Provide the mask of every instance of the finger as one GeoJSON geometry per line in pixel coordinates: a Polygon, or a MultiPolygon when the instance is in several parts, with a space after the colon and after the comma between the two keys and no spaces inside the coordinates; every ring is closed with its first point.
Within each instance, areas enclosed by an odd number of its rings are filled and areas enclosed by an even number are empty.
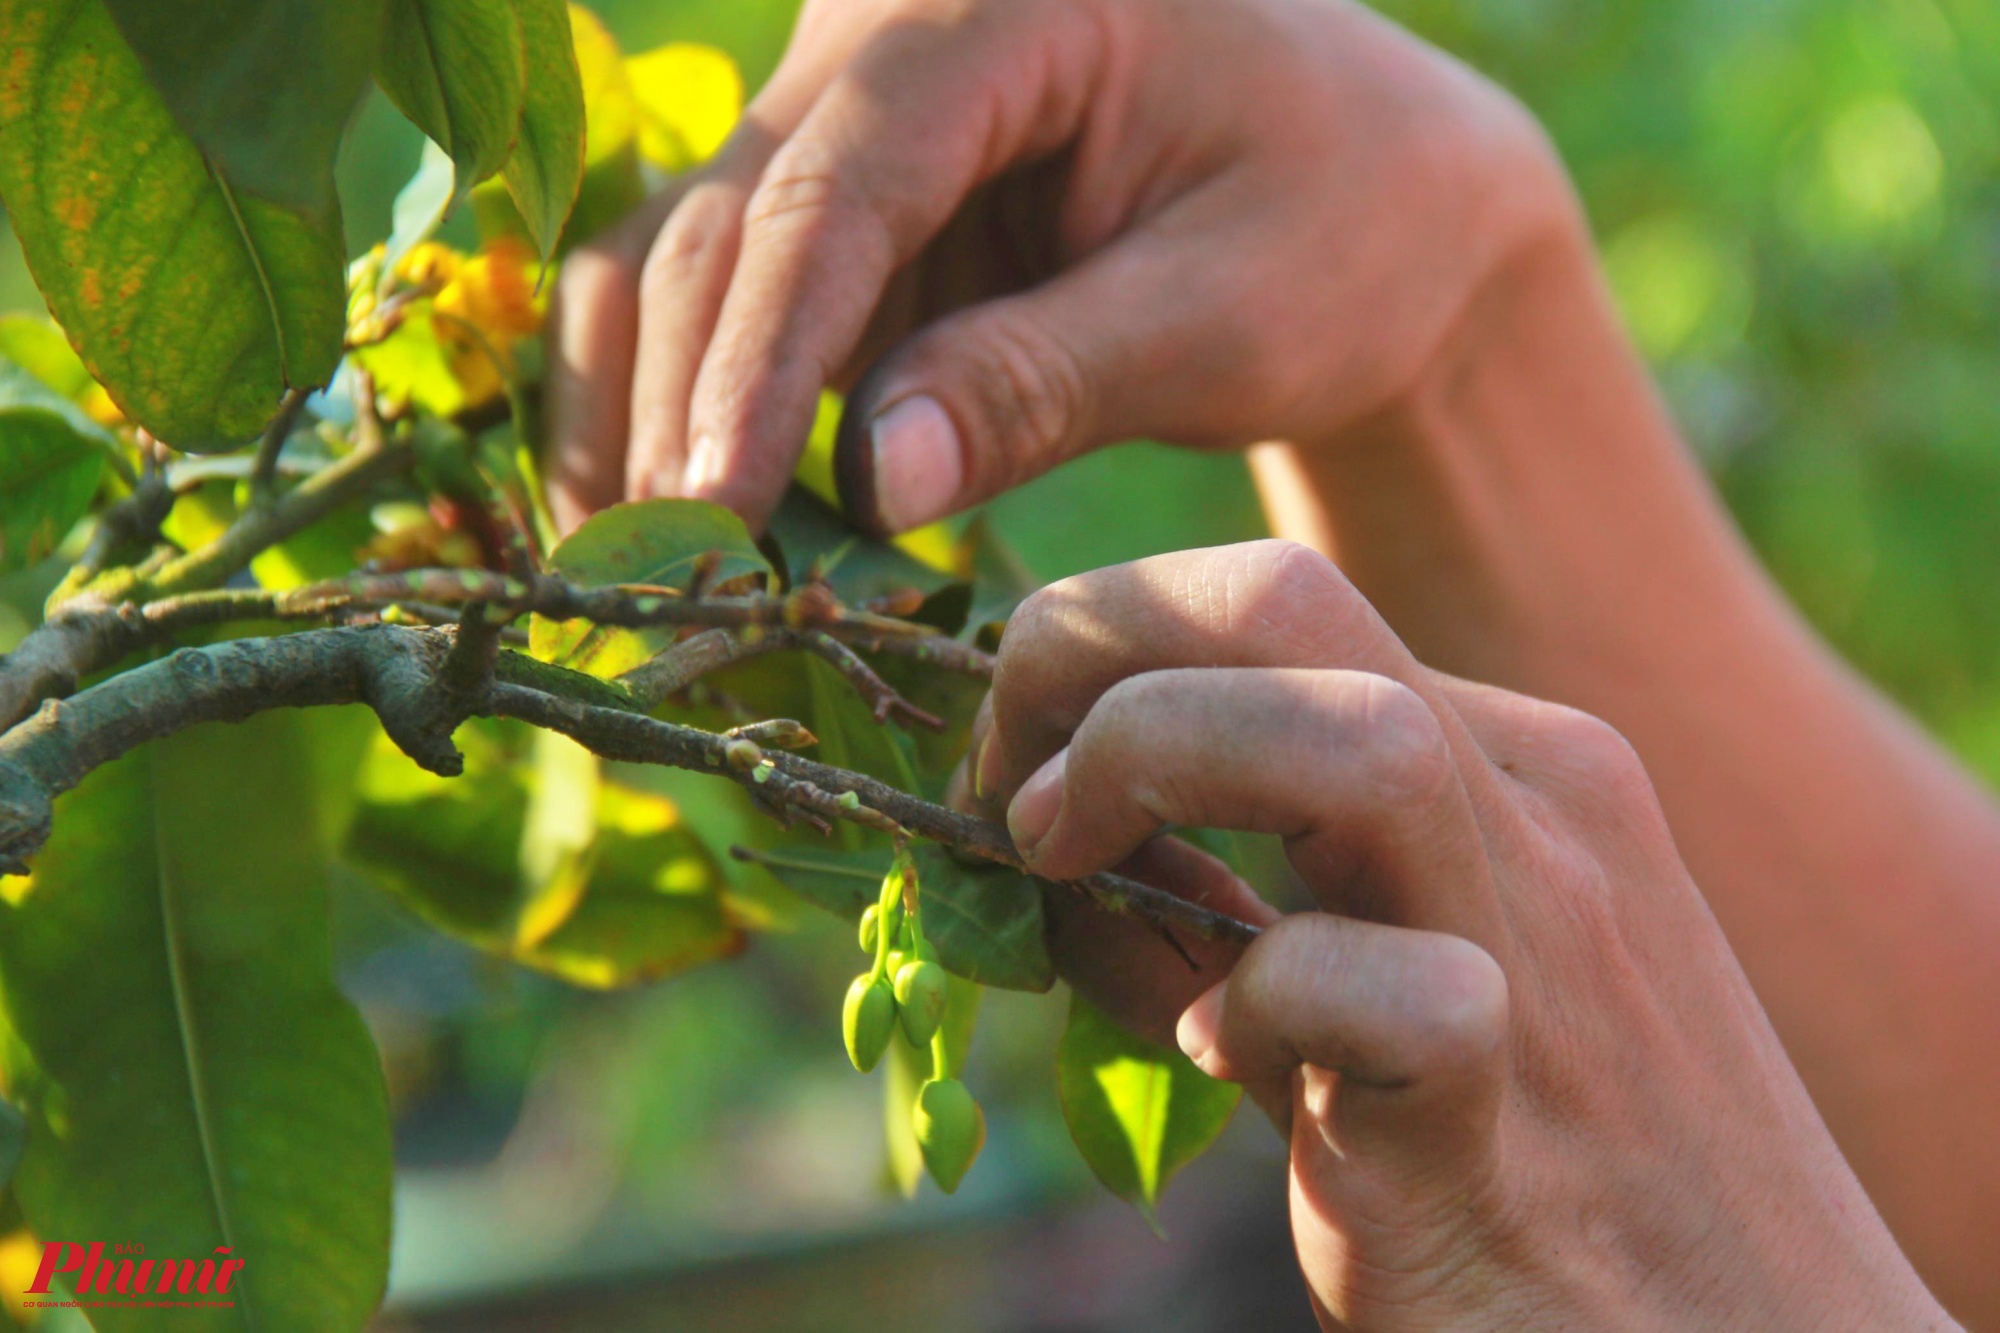
{"type": "Polygon", "coordinates": [[[624,479],[625,494],[633,499],[681,495],[687,460],[687,415],[700,362],[714,332],[738,255],[745,207],[776,147],[776,135],[746,120],[665,221],[647,253],[639,279],[636,367],[630,386],[630,444],[624,479]]]}
{"type": "Polygon", "coordinates": [[[1185,1012],[1177,1033],[1181,1046],[1208,1074],[1244,1084],[1265,1106],[1288,1104],[1295,1074],[1303,1068],[1335,1072],[1338,1081],[1311,1080],[1303,1106],[1313,1125],[1293,1128],[1331,1136],[1339,1152],[1393,1152],[1430,1170],[1491,1134],[1504,1067],[1508,1019],[1508,988],[1504,972],[1489,954],[1462,938],[1315,913],[1287,917],[1251,946],[1226,981],[1207,992],[1185,1012]]]}
{"type": "Polygon", "coordinates": [[[1198,442],[1215,397],[1201,390],[1216,379],[1210,361],[1230,355],[1214,332],[1189,326],[1186,311],[1213,304],[1188,290],[1216,265],[1201,262],[1216,244],[1153,228],[1119,241],[1038,288],[958,312],[915,334],[871,371],[848,401],[835,454],[843,507],[863,527],[883,536],[919,527],[1022,484],[1098,444],[1141,436],[1169,436],[1183,443],[1198,442]]]}
{"type": "Polygon", "coordinates": [[[1014,613],[1003,636],[992,693],[993,723],[974,774],[979,789],[1008,796],[1068,739],[1104,692],[1127,677],[1177,667],[1341,667],[1372,672],[1427,690],[1427,674],[1333,564],[1319,553],[1286,541],[1262,541],[1154,557],[1066,579],[1035,594],[1014,613]]]}
{"type": "Polygon", "coordinates": [[[624,471],[639,311],[641,267],[658,229],[677,199],[670,190],[643,204],[632,216],[566,258],[552,296],[546,339],[549,367],[547,387],[550,437],[549,498],[560,530],[571,531],[590,514],[623,498],[624,471]]]}
{"type": "Polygon", "coordinates": [[[1304,882],[1327,910],[1459,934],[1497,948],[1505,932],[1480,833],[1442,728],[1427,702],[1387,677],[1344,670],[1203,669],[1154,672],[1128,679],[1103,695],[1070,742],[1019,790],[1009,808],[1007,822],[1032,871],[1052,880],[1074,879],[1116,864],[1165,827],[1181,825],[1277,834],[1304,882]]]}
{"type": "Polygon", "coordinates": [[[682,492],[727,503],[756,520],[773,507],[808,433],[818,393],[851,357],[893,273],[933,239],[974,188],[1014,163],[1054,149],[1076,132],[1100,39],[1075,6],[980,6],[954,22],[889,24],[836,79],[773,157],[746,209],[740,251],[715,331],[695,382],[689,417],[690,445],[682,492]],[[1068,24],[1075,34],[1050,31],[1068,24]]]}
{"type": "MultiPolygon", "coordinates": [[[[1207,941],[1178,931],[1172,944],[1144,922],[1100,910],[1072,892],[1048,893],[1048,945],[1059,974],[1120,1024],[1153,1042],[1172,1044],[1176,1021],[1187,1006],[1228,972],[1242,952],[1241,946],[1207,941]]],[[[1155,838],[1117,866],[1119,873],[1253,925],[1264,926],[1279,920],[1279,914],[1217,858],[1177,838],[1155,838]]]]}

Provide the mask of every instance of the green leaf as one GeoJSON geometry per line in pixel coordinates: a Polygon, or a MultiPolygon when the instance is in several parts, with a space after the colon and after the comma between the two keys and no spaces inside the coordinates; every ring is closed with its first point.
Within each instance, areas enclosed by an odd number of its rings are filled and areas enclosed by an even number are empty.
{"type": "Polygon", "coordinates": [[[953,575],[920,561],[891,543],[878,541],[856,532],[841,513],[804,487],[796,484],[789,488],[768,529],[781,547],[794,578],[802,580],[817,562],[829,583],[844,602],[855,604],[896,591],[914,589],[929,597],[959,582],[953,575]]]}
{"type": "Polygon", "coordinates": [[[0,316],[0,357],[13,363],[68,401],[79,402],[89,394],[94,385],[86,368],[56,324],[45,317],[16,312],[0,316]]]}
{"type": "Polygon", "coordinates": [[[1045,943],[1046,916],[1039,883],[1032,877],[1000,865],[961,862],[947,849],[934,843],[919,843],[912,851],[920,876],[924,930],[941,963],[949,972],[984,985],[1007,989],[1043,992],[1053,986],[1056,974],[1045,943]]]}
{"type": "MultiPolygon", "coordinates": [[[[295,715],[269,713],[239,726],[204,726],[158,742],[97,771],[58,803],[55,832],[28,879],[0,880],[0,993],[11,1038],[0,1051],[8,1088],[27,1116],[30,1133],[14,1187],[32,1228],[43,1237],[126,1237],[159,1258],[207,1258],[224,1245],[241,1261],[234,1308],[181,1313],[175,1322],[191,1329],[351,1333],[373,1314],[387,1278],[391,1182],[389,1115],[379,1059],[363,1023],[333,983],[323,873],[309,790],[309,761],[295,715]]],[[[99,1333],[136,1333],[159,1326],[157,1312],[104,1308],[90,1312],[99,1333]]]]}
{"type": "MultiPolygon", "coordinates": [[[[299,211],[316,212],[333,207],[333,169],[340,138],[365,86],[376,54],[383,0],[203,0],[197,4],[163,3],[159,0],[103,0],[163,102],[192,141],[238,188],[299,211]]],[[[52,12],[77,11],[87,6],[55,0],[30,0],[31,6],[52,12]]]]}
{"type": "MultiPolygon", "coordinates": [[[[343,239],[327,150],[324,190],[303,204],[255,194],[231,175],[226,152],[213,161],[177,122],[101,0],[0,0],[0,31],[7,32],[7,66],[0,87],[0,189],[36,283],[89,369],[126,416],[176,447],[201,452],[227,447],[257,435],[288,388],[327,383],[340,357],[345,308],[343,239]]],[[[228,32],[228,22],[252,22],[241,42],[221,39],[190,64],[190,87],[203,70],[226,82],[220,61],[234,53],[257,58],[261,41],[281,10],[241,0],[199,7],[124,0],[121,12],[149,15],[141,26],[156,37],[178,23],[192,33],[228,32]]],[[[263,89],[283,119],[292,81],[316,87],[320,57],[293,53],[299,66],[263,89]]],[[[269,117],[260,105],[240,123],[252,133],[269,117]]]]}
{"type": "Polygon", "coordinates": [[[0,358],[0,573],[18,569],[47,557],[89,509],[101,479],[112,437],[64,398],[25,371],[0,358]]]}
{"type": "Polygon", "coordinates": [[[738,951],[745,938],[724,894],[725,878],[704,844],[682,825],[671,802],[604,781],[596,791],[592,845],[574,855],[574,821],[544,813],[543,820],[568,826],[534,856],[555,852],[554,873],[571,877],[559,888],[528,878],[530,803],[558,799],[538,792],[536,782],[560,780],[560,763],[539,772],[527,763],[534,732],[514,724],[475,722],[461,729],[457,738],[468,759],[465,777],[447,780],[423,771],[380,737],[359,779],[360,800],[345,858],[431,924],[480,949],[581,986],[608,988],[655,979],[738,951]]]}
{"type": "Polygon", "coordinates": [[[786,887],[818,907],[857,923],[867,906],[876,902],[894,856],[886,846],[854,851],[789,846],[779,849],[734,848],[733,855],[765,868],[786,887]]]}
{"type": "MultiPolygon", "coordinates": [[[[686,587],[700,559],[711,552],[721,556],[715,579],[723,583],[747,575],[766,575],[771,569],[739,517],[719,505],[697,500],[660,499],[615,505],[591,517],[550,554],[552,570],[582,585],[633,584],[686,587]]],[[[540,659],[606,678],[628,671],[674,642],[674,626],[633,631],[593,625],[586,621],[556,622],[537,616],[531,623],[531,651],[540,659]]]]}
{"type": "Polygon", "coordinates": [[[499,171],[510,157],[522,119],[526,86],[525,45],[519,17],[511,0],[387,0],[375,78],[395,105],[447,154],[456,167],[456,191],[461,193],[499,171]]]}
{"type": "MultiPolygon", "coordinates": [[[[1056,974],[1044,943],[1045,913],[1037,880],[1005,867],[963,864],[938,844],[918,843],[911,849],[919,872],[924,930],[946,971],[982,985],[1026,991],[1048,991],[1056,974]]],[[[738,854],[765,867],[782,883],[816,905],[856,922],[876,897],[893,857],[888,849],[879,847],[853,851],[788,847],[780,851],[743,851],[738,854]]]]}
{"type": "Polygon", "coordinates": [[[398,193],[393,203],[391,232],[385,243],[382,264],[384,272],[392,272],[399,261],[418,245],[433,235],[459,196],[459,175],[448,153],[434,142],[426,139],[417,169],[398,193]]]}
{"type": "Polygon", "coordinates": [[[0,1189],[10,1184],[17,1170],[24,1151],[27,1128],[26,1117],[20,1109],[10,1101],[0,1099],[0,1189]]]}
{"type": "Polygon", "coordinates": [[[554,253],[581,186],[585,156],[585,114],[583,93],[568,10],[564,0],[511,0],[524,41],[526,84],[516,146],[505,167],[504,181],[531,238],[546,259],[554,253]]]}
{"type": "Polygon", "coordinates": [[[0,574],[19,569],[49,556],[89,508],[106,461],[97,447],[81,437],[57,414],[43,408],[0,409],[0,574]]]}
{"type": "Polygon", "coordinates": [[[1065,1119],[1073,1139],[1088,1165],[1106,1187],[1138,1209],[1157,1230],[1157,1202],[1172,1177],[1209,1147],[1226,1126],[1241,1096],[1241,1087],[1209,1078],[1180,1052],[1139,1039],[1123,1029],[1078,994],[1072,993],[1068,1020],[1057,1055],[1058,1088],[1065,1119]]]}

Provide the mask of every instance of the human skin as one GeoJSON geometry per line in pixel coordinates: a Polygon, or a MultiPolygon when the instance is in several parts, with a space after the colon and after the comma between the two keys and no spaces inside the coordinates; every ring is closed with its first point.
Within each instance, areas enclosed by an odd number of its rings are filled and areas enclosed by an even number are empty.
{"type": "Polygon", "coordinates": [[[1090,447],[1139,434],[1205,447],[1248,446],[1275,530],[1330,554],[1426,665],[1583,708],[1617,725],[1648,763],[1678,845],[1834,1137],[1920,1272],[1961,1319],[2000,1328],[2000,1138],[1989,1131],[2000,1093],[2000,820],[1987,796],[1814,640],[1756,567],[1675,433],[1600,284],[1587,230],[1556,160],[1530,119],[1498,90],[1364,10],[1328,0],[844,0],[809,4],[786,61],[716,164],[566,266],[553,328],[554,491],[567,522],[622,495],[701,494],[763,516],[789,473],[822,381],[852,386],[839,461],[850,510],[882,529],[905,528],[977,501],[1090,447]]]}
{"type": "Polygon", "coordinates": [[[1293,1232],[1316,1311],[1327,1328],[1917,1329],[1951,1326],[1897,1247],[1825,1129],[1675,848],[1638,757],[1612,728],[1577,711],[1445,676],[1419,664],[1329,561],[1296,543],[1269,541],[1154,558],[1065,580],[1034,596],[1011,621],[978,737],[979,803],[1002,808],[1031,869],[1061,881],[1140,859],[1267,930],[1240,958],[1212,945],[1192,972],[1139,923],[1078,909],[1059,915],[1051,939],[1064,974],[1141,1032],[1171,1031],[1209,1073],[1243,1083],[1289,1141],[1293,1232]],[[1281,917],[1213,860],[1159,835],[1179,825],[1279,834],[1291,865],[1323,910],[1281,917]]]}

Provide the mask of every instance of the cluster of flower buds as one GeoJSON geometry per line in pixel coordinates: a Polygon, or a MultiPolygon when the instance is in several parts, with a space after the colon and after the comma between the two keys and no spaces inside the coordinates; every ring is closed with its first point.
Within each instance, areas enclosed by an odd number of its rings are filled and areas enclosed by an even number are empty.
{"type": "Polygon", "coordinates": [[[948,980],[922,930],[918,874],[907,854],[900,851],[877,902],[866,909],[859,925],[859,945],[874,960],[871,968],[853,978],[843,1007],[843,1033],[849,1058],[862,1073],[873,1069],[887,1050],[898,1028],[913,1047],[930,1047],[933,1076],[919,1087],[911,1122],[928,1172],[947,1193],[955,1190],[984,1145],[985,1123],[982,1109],[962,1082],[951,1076],[942,1026],[949,996],[948,980]]]}

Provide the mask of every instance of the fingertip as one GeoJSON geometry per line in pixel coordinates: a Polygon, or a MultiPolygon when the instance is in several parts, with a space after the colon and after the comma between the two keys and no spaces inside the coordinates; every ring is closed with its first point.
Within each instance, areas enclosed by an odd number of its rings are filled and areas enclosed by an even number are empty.
{"type": "Polygon", "coordinates": [[[836,491],[842,510],[852,524],[872,536],[882,538],[893,535],[877,504],[876,464],[872,426],[875,395],[871,377],[864,379],[849,396],[839,424],[834,453],[834,476],[836,491]]]}
{"type": "Polygon", "coordinates": [[[1184,1054],[1205,1072],[1219,1078],[1221,1062],[1216,1050],[1220,1037],[1228,983],[1224,981],[1207,990],[1184,1011],[1176,1027],[1176,1039],[1184,1054]]]}
{"type": "Polygon", "coordinates": [[[1008,807],[1007,819],[1010,832],[1023,856],[1032,862],[1056,822],[1062,806],[1064,781],[1069,752],[1066,746],[1054,755],[1024,783],[1008,807]]]}

